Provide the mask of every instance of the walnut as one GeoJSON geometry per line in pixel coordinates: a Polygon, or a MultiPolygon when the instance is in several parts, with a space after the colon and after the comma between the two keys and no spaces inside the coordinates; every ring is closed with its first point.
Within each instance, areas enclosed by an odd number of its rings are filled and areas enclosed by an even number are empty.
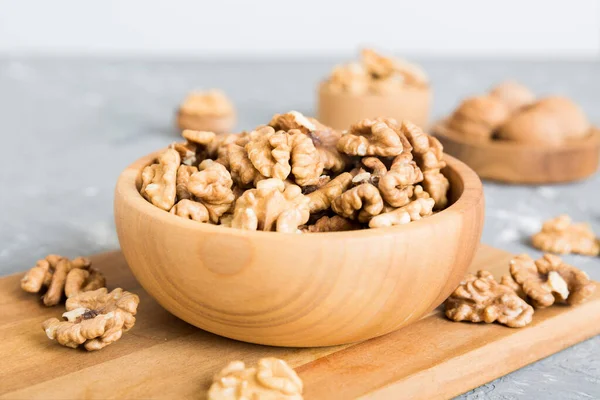
{"type": "Polygon", "coordinates": [[[46,288],[48,289],[42,298],[43,302],[46,306],[53,306],[59,303],[64,293],[68,297],[72,296],[82,291],[94,290],[99,288],[105,286],[105,278],[98,270],[91,268],[91,261],[83,257],[79,257],[72,260],[56,255],[49,255],[44,259],[38,261],[34,267],[29,270],[21,280],[21,286],[23,290],[32,293],[37,293],[46,288]]]}
{"type": "Polygon", "coordinates": [[[182,131],[182,136],[189,142],[199,145],[204,146],[208,146],[215,140],[216,136],[215,132],[191,130],[187,129],[182,131]]]}
{"type": "Polygon", "coordinates": [[[183,199],[174,205],[174,206],[169,212],[180,217],[200,222],[208,222],[210,218],[208,209],[205,205],[196,201],[191,200],[187,199],[183,199]]]}
{"type": "Polygon", "coordinates": [[[61,345],[73,348],[83,344],[87,351],[99,350],[116,341],[122,336],[122,332],[130,329],[135,323],[135,316],[139,300],[138,296],[118,288],[108,293],[106,287],[92,291],[83,292],[69,298],[66,303],[67,312],[63,313],[64,322],[54,318],[46,320],[42,325],[49,339],[56,339],[61,345]]]}
{"type": "Polygon", "coordinates": [[[309,208],[311,214],[325,210],[331,207],[331,204],[334,199],[338,197],[350,187],[353,178],[351,174],[346,172],[339,175],[323,186],[306,196],[309,198],[309,208]]]}
{"type": "Polygon", "coordinates": [[[445,302],[445,313],[448,318],[454,321],[463,321],[491,323],[495,321],[510,327],[517,328],[524,327],[530,323],[534,312],[533,308],[517,295],[510,287],[499,284],[488,271],[478,271],[477,275],[468,274],[458,287],[445,302]]]}
{"type": "Polygon", "coordinates": [[[360,225],[353,221],[345,218],[338,215],[331,216],[333,217],[325,216],[318,219],[314,224],[306,226],[302,231],[311,233],[318,232],[329,232],[348,231],[353,230],[360,229],[360,225]]]}
{"type": "Polygon", "coordinates": [[[332,201],[331,207],[334,212],[346,218],[357,220],[362,223],[368,222],[372,217],[380,214],[383,208],[383,200],[378,189],[374,186],[368,183],[364,183],[346,191],[332,201]]]}
{"type": "Polygon", "coordinates": [[[557,255],[546,254],[540,259],[535,261],[525,254],[521,254],[510,261],[510,272],[512,277],[522,288],[524,292],[531,300],[535,307],[540,308],[551,306],[557,301],[563,302],[565,301],[569,304],[578,304],[588,299],[595,290],[595,285],[584,272],[563,262],[557,255]]]}
{"type": "Polygon", "coordinates": [[[245,146],[248,156],[256,170],[258,170],[262,176],[284,180],[287,178],[291,171],[290,159],[291,155],[291,148],[288,139],[287,133],[283,131],[275,131],[271,126],[262,126],[250,133],[250,140],[245,146]]]}
{"type": "Polygon", "coordinates": [[[285,361],[274,358],[264,358],[259,360],[257,368],[247,368],[242,361],[231,362],[213,378],[213,383],[208,392],[208,400],[244,400],[248,399],[275,400],[302,400],[303,383],[296,373],[285,361]]]}
{"type": "Polygon", "coordinates": [[[388,172],[380,178],[378,186],[384,200],[390,205],[394,207],[402,207],[408,204],[413,193],[413,189],[414,185],[420,182],[424,179],[422,172],[413,159],[402,154],[395,158],[388,172]]]}
{"type": "Polygon", "coordinates": [[[427,134],[420,128],[409,121],[403,121],[401,125],[401,130],[406,136],[413,148],[413,153],[417,164],[423,173],[423,180],[422,185],[424,190],[428,192],[435,202],[435,209],[438,210],[445,208],[448,202],[447,194],[450,186],[448,179],[442,174],[441,169],[447,165],[443,160],[443,147],[439,141],[432,136],[427,134]]]}
{"type": "Polygon", "coordinates": [[[176,184],[176,192],[177,200],[180,201],[186,199],[192,199],[192,194],[188,188],[188,183],[191,175],[197,172],[198,168],[194,166],[190,166],[182,164],[179,167],[177,171],[176,184]]]}
{"type": "Polygon", "coordinates": [[[508,120],[510,113],[509,108],[502,100],[495,96],[485,95],[468,98],[463,101],[450,117],[447,121],[448,128],[474,139],[483,140],[489,140],[497,129],[508,120]]]}
{"type": "Polygon", "coordinates": [[[299,226],[305,224],[309,218],[309,198],[303,195],[300,187],[290,184],[286,185],[282,180],[272,178],[258,182],[256,189],[247,190],[237,201],[235,205],[232,227],[241,229],[271,231],[291,233],[297,232],[299,226]]]}
{"type": "Polygon", "coordinates": [[[329,89],[334,92],[346,92],[356,94],[362,94],[368,92],[370,88],[371,78],[365,67],[358,63],[351,63],[344,65],[339,65],[334,68],[326,84],[329,89]]]}
{"type": "Polygon", "coordinates": [[[536,96],[530,89],[514,81],[506,81],[499,84],[490,90],[489,94],[503,102],[511,113],[519,109],[534,103],[536,96]]]}
{"type": "Polygon", "coordinates": [[[375,228],[386,227],[404,224],[421,219],[426,216],[432,215],[434,205],[434,201],[427,192],[423,191],[422,187],[417,185],[414,190],[414,193],[408,204],[404,206],[391,211],[385,212],[374,217],[369,222],[369,228],[375,228]]]}
{"type": "Polygon", "coordinates": [[[151,165],[144,168],[142,172],[142,184],[140,192],[146,199],[156,206],[167,211],[171,209],[175,203],[176,193],[176,177],[181,158],[179,154],[176,150],[170,148],[165,150],[158,156],[157,163],[151,165]]]}
{"type": "Polygon", "coordinates": [[[188,186],[189,191],[195,196],[196,200],[204,205],[208,211],[210,219],[213,223],[217,223],[220,217],[231,208],[235,197],[232,188],[233,182],[231,176],[225,167],[221,164],[209,159],[202,161],[199,167],[199,171],[192,174],[189,179],[188,186]]]}
{"type": "Polygon", "coordinates": [[[235,143],[227,146],[227,158],[232,179],[238,187],[248,187],[249,185],[256,184],[259,180],[264,179],[263,175],[255,168],[244,147],[243,147],[235,143]]]}
{"type": "Polygon", "coordinates": [[[169,148],[176,150],[180,154],[181,163],[187,166],[197,165],[198,161],[198,153],[197,155],[198,146],[194,143],[189,142],[183,143],[176,142],[169,145],[169,148]]]}
{"type": "Polygon", "coordinates": [[[402,153],[404,149],[403,142],[401,138],[402,134],[398,128],[396,121],[392,119],[382,118],[375,119],[365,119],[351,126],[350,130],[339,139],[337,147],[339,151],[345,154],[356,156],[378,156],[385,157],[396,156],[402,153]]]}
{"type": "Polygon", "coordinates": [[[90,267],[89,269],[73,268],[67,275],[64,289],[65,295],[69,298],[81,292],[93,291],[105,287],[106,283],[105,277],[99,270],[90,267]]]}
{"type": "Polygon", "coordinates": [[[596,256],[600,254],[600,241],[595,235],[588,224],[584,223],[573,223],[571,219],[568,215],[561,215],[544,223],[541,231],[533,235],[531,239],[533,246],[543,251],[561,254],[577,253],[583,255],[596,256]]]}
{"type": "MultiPolygon", "coordinates": [[[[319,155],[320,160],[323,169],[338,173],[342,171],[345,167],[346,163],[345,157],[339,153],[336,147],[338,141],[341,136],[339,132],[322,124],[314,118],[309,118],[296,111],[292,111],[285,114],[276,114],[268,124],[276,130],[283,130],[285,131],[298,130],[309,136],[319,155]]],[[[307,186],[299,182],[297,183],[303,186],[307,186]]]]}
{"type": "Polygon", "coordinates": [[[288,132],[291,149],[291,163],[292,167],[291,171],[296,183],[301,186],[307,186],[317,184],[323,171],[323,163],[321,162],[320,155],[315,146],[310,136],[304,134],[298,130],[293,129],[288,132]]]}

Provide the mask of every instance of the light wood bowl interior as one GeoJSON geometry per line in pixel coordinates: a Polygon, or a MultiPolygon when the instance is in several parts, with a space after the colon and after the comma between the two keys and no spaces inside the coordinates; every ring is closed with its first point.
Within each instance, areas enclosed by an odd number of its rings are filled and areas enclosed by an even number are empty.
{"type": "Polygon", "coordinates": [[[408,87],[396,92],[387,94],[364,94],[340,93],[331,91],[326,85],[319,85],[318,94],[317,119],[324,124],[339,130],[347,129],[353,124],[365,118],[375,118],[379,116],[393,117],[399,121],[407,119],[419,126],[428,126],[432,96],[430,88],[408,87]]]}
{"type": "Polygon", "coordinates": [[[595,173],[598,168],[600,153],[600,129],[594,127],[587,138],[579,140],[571,140],[560,146],[548,146],[518,143],[502,140],[476,141],[448,128],[443,120],[435,124],[431,131],[443,144],[445,152],[463,161],[474,170],[481,178],[503,182],[522,184],[544,184],[568,182],[584,179],[595,173]]]}
{"type": "Polygon", "coordinates": [[[155,158],[155,154],[139,159],[121,174],[115,190],[115,220],[121,247],[129,266],[140,283],[162,306],[180,318],[200,328],[227,337],[253,343],[282,346],[326,346],[361,341],[388,333],[419,319],[441,304],[460,282],[472,260],[481,236],[484,211],[484,201],[481,182],[475,173],[460,161],[447,156],[448,166],[444,172],[451,182],[452,206],[428,218],[397,227],[333,233],[289,234],[247,231],[201,223],[177,217],[150,204],[138,192],[141,170],[155,158]]]}

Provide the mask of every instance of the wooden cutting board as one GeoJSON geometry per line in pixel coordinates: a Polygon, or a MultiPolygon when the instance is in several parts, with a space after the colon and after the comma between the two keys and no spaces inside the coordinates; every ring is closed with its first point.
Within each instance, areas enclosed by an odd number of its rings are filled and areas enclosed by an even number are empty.
{"type": "MultiPolygon", "coordinates": [[[[295,368],[304,382],[306,399],[350,399],[354,398],[411,399],[451,398],[592,336],[600,333],[600,289],[589,302],[576,307],[558,306],[536,312],[533,323],[525,329],[512,329],[497,325],[456,323],[446,320],[439,309],[420,321],[391,334],[357,344],[325,348],[295,349],[269,347],[238,342],[214,335],[191,326],[166,312],[140,287],[129,271],[120,251],[92,257],[94,265],[105,272],[110,288],[122,287],[139,295],[141,300],[136,326],[118,342],[98,352],[89,353],[62,347],[46,338],[40,324],[47,318],[63,313],[62,306],[47,308],[40,305],[36,296],[21,291],[19,284],[21,274],[0,278],[0,399],[93,399],[124,398],[203,399],[215,373],[229,361],[240,359],[250,364],[267,355],[282,358],[295,368]]],[[[471,269],[488,269],[498,276],[506,273],[511,255],[482,244],[471,269]]]]}

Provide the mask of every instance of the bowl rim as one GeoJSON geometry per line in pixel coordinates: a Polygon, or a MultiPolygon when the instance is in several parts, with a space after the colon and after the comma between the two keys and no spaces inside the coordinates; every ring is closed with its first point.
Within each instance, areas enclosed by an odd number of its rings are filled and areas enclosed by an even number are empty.
{"type": "Polygon", "coordinates": [[[328,86],[326,80],[324,80],[319,83],[318,90],[319,95],[326,95],[332,97],[344,97],[350,99],[367,100],[371,99],[376,100],[392,98],[398,96],[413,95],[418,92],[432,96],[432,89],[431,84],[424,86],[401,86],[398,90],[385,93],[376,93],[372,92],[360,93],[356,93],[331,90],[328,86]]]}
{"type": "Polygon", "coordinates": [[[484,150],[489,149],[507,150],[512,151],[517,150],[551,154],[574,149],[587,149],[592,145],[600,146],[600,128],[592,125],[590,128],[590,134],[583,138],[572,140],[568,140],[558,145],[541,144],[531,143],[522,143],[506,140],[473,140],[466,137],[456,130],[450,129],[447,125],[448,118],[443,118],[434,123],[430,129],[432,135],[445,138],[463,146],[467,146],[484,150]]]}
{"type": "MultiPolygon", "coordinates": [[[[285,240],[289,238],[290,234],[268,231],[252,231],[198,222],[179,217],[157,207],[145,199],[140,193],[137,187],[137,181],[143,168],[153,162],[162,150],[158,150],[135,161],[122,171],[117,181],[114,196],[115,218],[117,218],[117,203],[121,201],[136,209],[146,217],[164,223],[178,226],[182,229],[202,233],[210,233],[249,238],[254,237],[264,239],[268,238],[285,240]]],[[[441,211],[424,219],[401,225],[382,228],[375,228],[338,232],[317,232],[309,234],[291,234],[297,241],[322,240],[326,237],[330,239],[374,238],[387,236],[393,233],[402,233],[407,234],[425,225],[436,223],[448,218],[453,215],[466,213],[482,201],[483,193],[483,188],[481,180],[475,172],[465,164],[454,157],[444,154],[444,159],[448,168],[454,171],[462,183],[462,192],[453,204],[441,211]]]]}

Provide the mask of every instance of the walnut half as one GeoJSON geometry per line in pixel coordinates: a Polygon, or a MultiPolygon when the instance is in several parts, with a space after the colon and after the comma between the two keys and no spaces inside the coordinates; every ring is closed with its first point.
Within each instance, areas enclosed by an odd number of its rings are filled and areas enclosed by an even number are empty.
{"type": "Polygon", "coordinates": [[[67,312],[63,313],[64,322],[54,317],[45,321],[42,326],[49,339],[55,339],[63,346],[75,348],[82,344],[89,351],[101,349],[121,338],[122,332],[130,329],[135,323],[135,316],[139,300],[138,296],[118,288],[109,293],[105,287],[97,290],[80,293],[68,299],[66,303],[67,312]]]}
{"type": "Polygon", "coordinates": [[[524,327],[530,323],[534,312],[533,308],[517,295],[514,290],[497,282],[489,271],[478,271],[477,275],[468,274],[464,280],[445,302],[445,312],[447,317],[454,321],[463,321],[491,323],[495,321],[510,327],[517,328],[524,327]]]}
{"type": "Polygon", "coordinates": [[[570,304],[578,304],[586,300],[594,293],[596,286],[583,271],[565,263],[556,255],[546,254],[540,259],[535,261],[525,253],[514,258],[510,263],[510,273],[515,282],[521,286],[524,292],[531,300],[535,307],[540,308],[551,306],[557,301],[566,302],[570,304]]]}
{"type": "Polygon", "coordinates": [[[264,358],[259,360],[257,368],[246,368],[243,361],[232,361],[223,370],[216,374],[208,393],[208,400],[249,400],[253,399],[268,400],[302,400],[303,383],[296,373],[285,361],[274,358],[264,358]]]}
{"type": "Polygon", "coordinates": [[[583,255],[596,256],[600,254],[600,240],[595,235],[588,224],[582,223],[573,223],[571,219],[568,215],[561,215],[544,223],[541,231],[533,235],[531,239],[533,246],[543,251],[561,254],[577,253],[583,255]]]}

